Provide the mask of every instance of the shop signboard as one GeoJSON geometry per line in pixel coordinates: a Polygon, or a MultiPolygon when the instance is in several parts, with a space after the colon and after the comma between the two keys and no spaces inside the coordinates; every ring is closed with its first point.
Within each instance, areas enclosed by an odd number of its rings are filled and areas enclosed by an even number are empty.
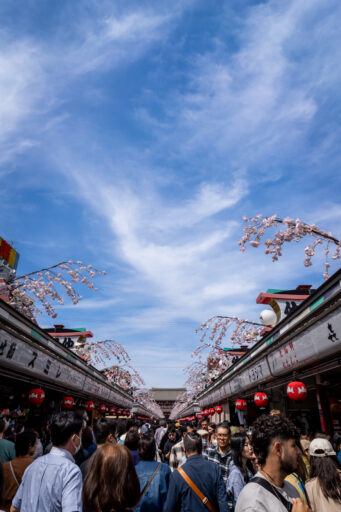
{"type": "Polygon", "coordinates": [[[290,370],[294,370],[300,368],[305,365],[340,352],[341,350],[341,311],[339,310],[331,313],[313,325],[297,336],[283,344],[277,349],[268,355],[268,360],[272,374],[276,376],[284,374],[290,370]]]}
{"type": "Polygon", "coordinates": [[[53,354],[43,350],[35,345],[34,346],[8,333],[7,331],[0,329],[0,364],[10,368],[33,376],[40,380],[51,381],[75,390],[82,391],[96,395],[104,400],[111,399],[120,405],[129,406],[130,402],[119,394],[111,390],[109,386],[104,385],[75,368],[65,363],[53,354]]]}
{"type": "Polygon", "coordinates": [[[231,387],[229,382],[226,382],[222,388],[221,398],[225,398],[229,396],[231,393],[231,387]]]}
{"type": "Polygon", "coordinates": [[[229,382],[231,391],[232,395],[233,394],[240,390],[242,388],[242,384],[241,375],[237,375],[229,382]]]}
{"type": "Polygon", "coordinates": [[[6,366],[19,369],[24,372],[35,376],[40,379],[48,380],[61,383],[62,386],[66,384],[71,388],[78,389],[82,389],[85,377],[82,373],[70,367],[70,366],[55,358],[50,354],[15,337],[3,330],[0,330],[0,362],[6,366]]]}
{"type": "Polygon", "coordinates": [[[83,391],[87,393],[96,395],[100,397],[100,391],[101,387],[100,383],[99,383],[88,377],[87,376],[84,384],[83,391]]]}

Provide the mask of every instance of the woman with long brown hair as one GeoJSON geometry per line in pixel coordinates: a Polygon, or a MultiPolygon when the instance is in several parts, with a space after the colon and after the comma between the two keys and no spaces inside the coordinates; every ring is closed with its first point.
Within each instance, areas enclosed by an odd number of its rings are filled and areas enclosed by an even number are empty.
{"type": "Polygon", "coordinates": [[[310,454],[310,480],[307,481],[306,488],[309,498],[311,506],[313,512],[341,512],[341,467],[331,443],[327,439],[315,438],[310,444],[309,450],[310,454]]]}
{"type": "Polygon", "coordinates": [[[83,492],[83,506],[85,511],[90,512],[125,512],[132,509],[136,506],[140,498],[140,484],[135,469],[132,456],[128,448],[122,445],[116,444],[106,444],[98,448],[92,457],[88,468],[88,472],[84,481],[83,492]]]}

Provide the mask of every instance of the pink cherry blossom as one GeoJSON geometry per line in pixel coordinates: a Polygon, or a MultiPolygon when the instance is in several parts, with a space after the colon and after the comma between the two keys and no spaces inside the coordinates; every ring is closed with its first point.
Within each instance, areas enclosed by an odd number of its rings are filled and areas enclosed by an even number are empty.
{"type": "Polygon", "coordinates": [[[67,262],[62,262],[46,268],[17,277],[4,285],[9,295],[9,303],[14,307],[33,320],[39,314],[43,311],[54,318],[58,315],[50,301],[55,301],[61,306],[64,302],[62,294],[64,292],[71,300],[73,304],[77,304],[81,298],[79,294],[72,284],[80,281],[90,288],[94,288],[92,281],[96,274],[103,274],[103,271],[96,270],[91,266],[84,266],[82,262],[73,263],[71,260],[67,262]],[[78,265],[82,265],[81,269],[78,265]],[[55,287],[59,284],[59,288],[55,287]]]}
{"type": "MultiPolygon", "coordinates": [[[[334,245],[334,252],[331,259],[335,260],[341,257],[341,242],[330,233],[320,229],[314,224],[308,224],[298,219],[295,220],[289,217],[281,219],[274,215],[270,217],[264,217],[261,213],[255,217],[249,218],[243,215],[243,219],[248,225],[242,229],[244,233],[238,243],[242,252],[245,252],[248,243],[253,247],[257,248],[260,244],[266,229],[276,229],[280,224],[288,227],[284,230],[278,230],[274,233],[273,238],[267,238],[264,243],[265,245],[265,254],[272,254],[272,261],[277,261],[282,255],[282,247],[284,243],[294,241],[298,243],[305,237],[310,237],[313,239],[312,243],[305,247],[306,258],[304,260],[304,266],[312,266],[311,259],[315,254],[315,248],[319,245],[325,246],[324,253],[327,259],[329,252],[329,245],[334,245]]],[[[325,279],[329,277],[328,271],[329,265],[325,269],[323,275],[325,279]]]]}

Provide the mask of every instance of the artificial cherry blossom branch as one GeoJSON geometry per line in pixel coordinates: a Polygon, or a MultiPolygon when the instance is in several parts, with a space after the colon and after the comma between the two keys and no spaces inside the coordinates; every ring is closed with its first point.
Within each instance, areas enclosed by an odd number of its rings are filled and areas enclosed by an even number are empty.
{"type": "Polygon", "coordinates": [[[73,304],[77,304],[81,299],[81,297],[74,287],[74,283],[80,283],[97,292],[92,281],[96,275],[104,275],[107,273],[96,269],[91,265],[85,265],[80,261],[74,262],[70,260],[58,263],[48,267],[19,276],[7,283],[2,283],[2,293],[7,293],[9,297],[9,303],[26,315],[33,319],[35,316],[43,311],[52,318],[56,318],[57,314],[55,308],[51,302],[56,302],[61,305],[65,303],[60,291],[57,286],[61,288],[71,300],[73,304]],[[37,301],[40,306],[37,306],[37,301]]]}
{"type": "Polygon", "coordinates": [[[329,271],[330,265],[328,259],[331,244],[336,246],[332,258],[334,260],[341,258],[341,241],[332,235],[333,234],[320,229],[314,224],[309,224],[304,222],[299,219],[294,220],[288,217],[281,219],[275,215],[268,217],[259,214],[255,217],[249,218],[243,215],[243,219],[248,225],[243,228],[244,234],[238,243],[241,247],[243,253],[246,249],[246,244],[249,243],[252,247],[256,248],[261,244],[261,240],[264,235],[266,230],[272,228],[276,228],[280,224],[288,227],[284,230],[278,230],[273,237],[265,240],[265,254],[272,254],[272,261],[277,261],[282,254],[282,248],[284,243],[293,241],[300,242],[304,237],[309,236],[314,238],[314,241],[306,246],[304,250],[306,255],[304,262],[304,266],[312,266],[311,259],[315,254],[316,247],[319,245],[324,245],[325,262],[324,263],[325,271],[322,276],[326,279],[329,277],[329,271]]]}

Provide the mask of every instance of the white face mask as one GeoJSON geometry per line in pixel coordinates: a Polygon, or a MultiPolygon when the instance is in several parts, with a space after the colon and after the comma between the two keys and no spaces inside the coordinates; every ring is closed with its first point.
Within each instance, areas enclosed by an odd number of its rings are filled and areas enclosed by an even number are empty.
{"type": "Polygon", "coordinates": [[[81,440],[78,435],[76,435],[80,441],[79,444],[80,445],[75,446],[74,442],[73,445],[75,449],[75,451],[74,455],[76,455],[81,448],[81,440]]]}

